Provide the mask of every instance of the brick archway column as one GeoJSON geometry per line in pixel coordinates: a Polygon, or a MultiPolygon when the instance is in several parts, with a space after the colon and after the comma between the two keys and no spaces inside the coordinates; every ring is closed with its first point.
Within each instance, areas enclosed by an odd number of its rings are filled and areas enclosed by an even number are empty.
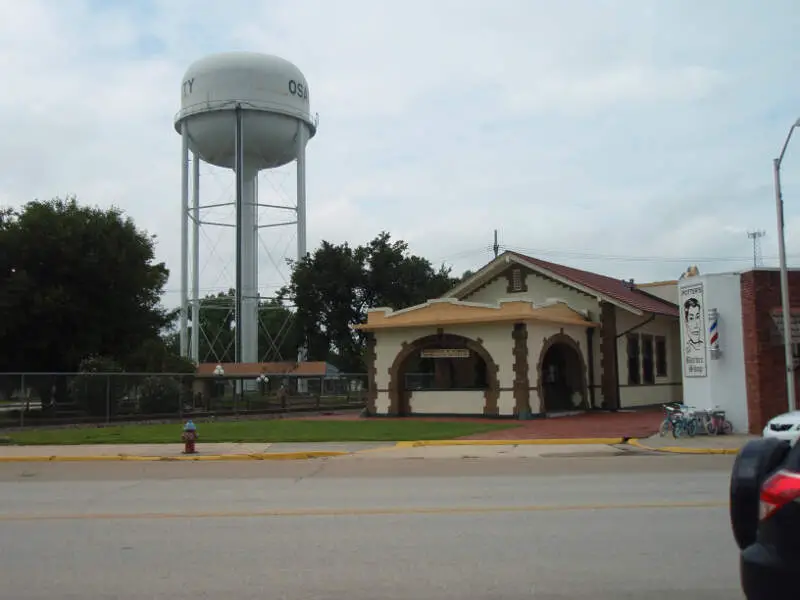
{"type": "Polygon", "coordinates": [[[376,365],[377,359],[377,343],[375,334],[371,332],[367,334],[366,357],[367,373],[368,377],[366,402],[367,414],[372,417],[376,413],[377,387],[376,376],[377,378],[377,369],[376,365]]]}
{"type": "Polygon", "coordinates": [[[564,333],[562,328],[560,333],[544,338],[537,365],[537,371],[539,383],[538,389],[540,398],[541,405],[540,412],[545,413],[549,409],[546,405],[542,386],[543,374],[542,370],[544,359],[548,351],[554,346],[558,344],[562,344],[567,346],[576,353],[580,371],[580,391],[582,400],[582,404],[585,408],[588,402],[587,385],[587,366],[579,343],[570,336],[564,333]]]}
{"type": "Polygon", "coordinates": [[[513,416],[518,416],[526,411],[530,411],[530,391],[529,368],[528,328],[526,323],[515,323],[513,329],[512,335],[513,343],[513,355],[514,359],[513,368],[514,373],[513,388],[513,393],[515,402],[513,412],[513,416]]]}
{"type": "Polygon", "coordinates": [[[405,388],[403,371],[405,364],[410,357],[432,343],[462,345],[479,356],[485,361],[487,372],[487,387],[484,392],[484,416],[494,416],[498,414],[498,403],[500,391],[498,375],[499,368],[491,355],[485,348],[480,338],[474,339],[454,334],[448,334],[439,329],[439,333],[419,338],[410,343],[404,341],[389,370],[389,415],[396,416],[407,413],[409,408],[407,404],[409,395],[405,388]]]}

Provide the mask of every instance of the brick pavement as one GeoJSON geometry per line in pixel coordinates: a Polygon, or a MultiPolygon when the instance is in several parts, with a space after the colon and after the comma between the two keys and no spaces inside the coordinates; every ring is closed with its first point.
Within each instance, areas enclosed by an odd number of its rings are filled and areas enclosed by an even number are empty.
{"type": "Polygon", "coordinates": [[[577,415],[522,421],[518,427],[467,436],[462,439],[502,439],[506,440],[523,439],[581,438],[600,437],[647,437],[656,432],[663,417],[660,411],[642,411],[607,413],[586,413],[577,415]]]}

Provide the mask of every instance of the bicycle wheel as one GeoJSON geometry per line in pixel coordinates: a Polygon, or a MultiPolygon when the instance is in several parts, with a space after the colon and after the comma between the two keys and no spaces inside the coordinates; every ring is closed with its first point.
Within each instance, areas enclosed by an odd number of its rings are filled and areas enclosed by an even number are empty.
{"type": "Polygon", "coordinates": [[[673,422],[672,429],[673,437],[677,439],[681,437],[684,432],[684,420],[677,420],[673,422]]]}
{"type": "Polygon", "coordinates": [[[718,430],[717,422],[715,418],[711,417],[706,419],[704,424],[707,435],[716,435],[718,430]]]}
{"type": "Polygon", "coordinates": [[[671,424],[670,420],[668,418],[663,420],[660,426],[659,431],[659,435],[662,437],[666,436],[669,433],[671,424]]]}
{"type": "Polygon", "coordinates": [[[729,435],[733,433],[733,427],[731,423],[731,422],[726,419],[722,422],[721,429],[721,433],[725,435],[729,435]]]}
{"type": "Polygon", "coordinates": [[[694,437],[697,433],[698,427],[698,423],[696,419],[690,419],[686,424],[686,432],[690,437],[694,437]]]}

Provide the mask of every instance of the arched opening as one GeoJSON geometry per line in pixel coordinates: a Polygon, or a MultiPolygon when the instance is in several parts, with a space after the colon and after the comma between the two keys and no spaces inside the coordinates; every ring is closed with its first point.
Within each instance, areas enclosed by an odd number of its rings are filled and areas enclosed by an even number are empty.
{"type": "Polygon", "coordinates": [[[397,356],[390,370],[390,413],[401,416],[411,414],[411,398],[413,394],[460,391],[467,392],[480,392],[481,406],[477,412],[493,414],[496,410],[497,385],[497,366],[479,341],[456,335],[443,333],[418,339],[404,347],[397,356]]]}
{"type": "Polygon", "coordinates": [[[553,339],[543,350],[540,362],[540,393],[544,412],[566,411],[585,408],[586,400],[586,390],[584,361],[580,349],[575,342],[566,336],[558,336],[562,339],[553,339]]]}
{"type": "Polygon", "coordinates": [[[404,387],[408,390],[466,390],[485,389],[487,385],[487,365],[482,357],[464,346],[460,348],[454,348],[441,342],[430,342],[420,348],[418,353],[410,355],[403,366],[405,373],[404,387]]]}

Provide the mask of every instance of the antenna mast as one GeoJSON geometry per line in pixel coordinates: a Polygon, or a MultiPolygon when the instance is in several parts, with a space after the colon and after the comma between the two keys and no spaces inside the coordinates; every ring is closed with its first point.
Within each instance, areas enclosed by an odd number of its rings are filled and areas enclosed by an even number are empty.
{"type": "Polygon", "coordinates": [[[756,268],[763,266],[763,261],[761,249],[761,238],[765,236],[766,232],[762,230],[747,231],[748,238],[752,239],[753,249],[753,266],[756,268]]]}

